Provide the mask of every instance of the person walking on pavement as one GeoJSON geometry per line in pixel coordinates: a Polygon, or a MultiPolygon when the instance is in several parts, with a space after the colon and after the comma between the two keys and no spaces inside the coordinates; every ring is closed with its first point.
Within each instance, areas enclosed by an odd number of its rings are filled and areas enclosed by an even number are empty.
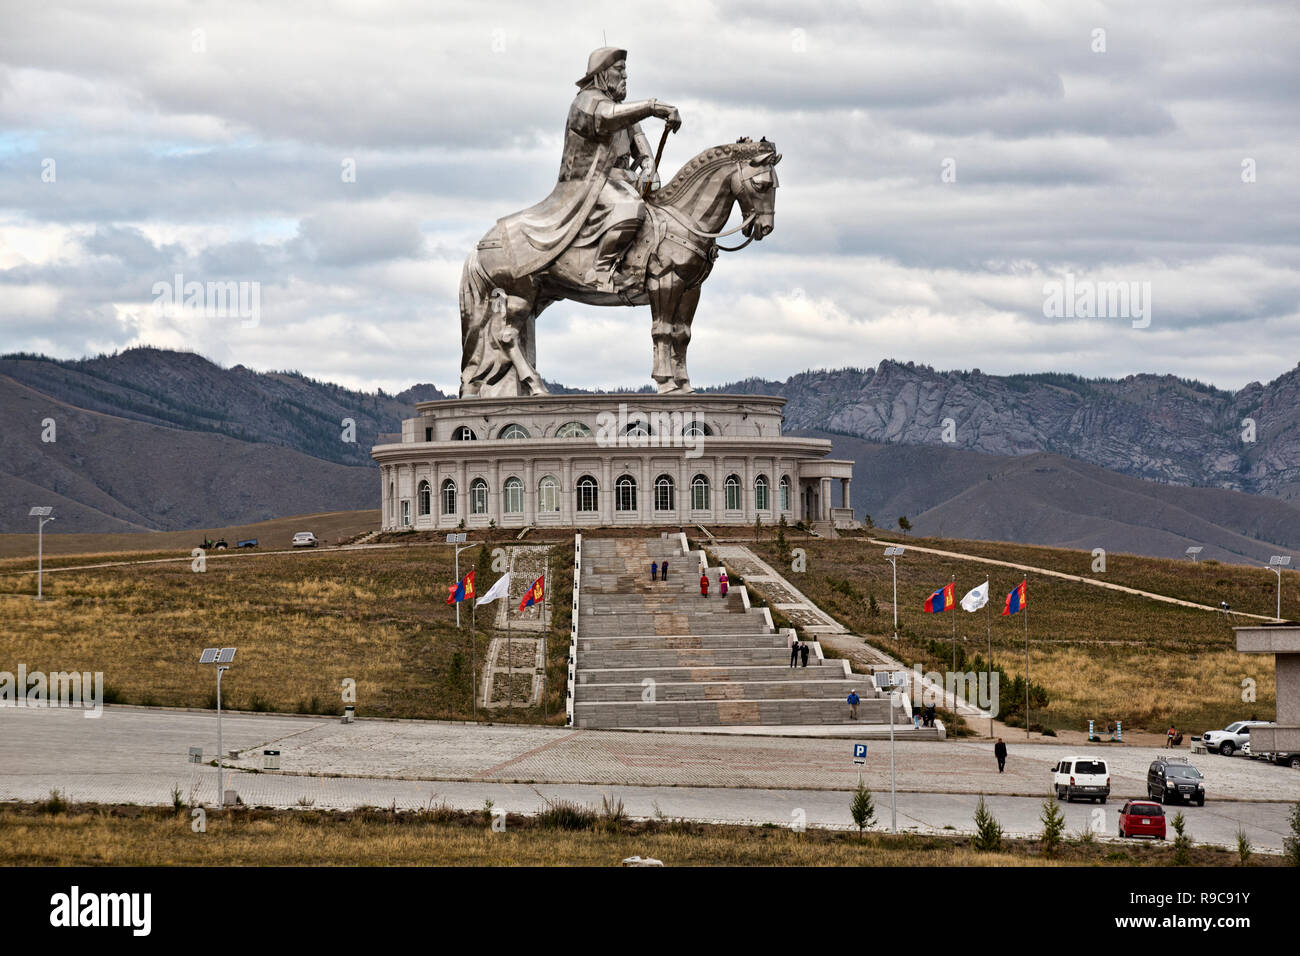
{"type": "Polygon", "coordinates": [[[1002,738],[998,738],[994,748],[994,754],[997,760],[999,773],[1004,772],[1005,764],[1007,756],[1007,748],[1002,738]]]}
{"type": "Polygon", "coordinates": [[[847,699],[849,710],[849,717],[852,721],[857,719],[858,707],[860,699],[856,693],[856,689],[851,689],[847,699]]]}
{"type": "Polygon", "coordinates": [[[708,596],[709,584],[709,580],[706,573],[702,571],[700,579],[700,592],[702,597],[707,598],[708,596]]]}
{"type": "Polygon", "coordinates": [[[800,650],[801,666],[806,668],[808,664],[809,654],[809,647],[808,643],[804,642],[801,645],[800,650]]]}
{"type": "Polygon", "coordinates": [[[652,582],[658,581],[659,569],[657,562],[652,561],[651,569],[652,575],[652,582]]]}
{"type": "Polygon", "coordinates": [[[1174,747],[1177,734],[1176,729],[1172,724],[1167,731],[1166,740],[1166,749],[1174,747]]]}
{"type": "Polygon", "coordinates": [[[790,667],[793,668],[797,666],[800,644],[799,640],[796,637],[791,645],[790,667]]]}

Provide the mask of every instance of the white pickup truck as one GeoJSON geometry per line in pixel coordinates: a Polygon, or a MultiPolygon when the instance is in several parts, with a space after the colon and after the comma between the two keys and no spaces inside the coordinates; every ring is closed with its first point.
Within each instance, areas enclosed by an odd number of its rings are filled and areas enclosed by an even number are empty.
{"type": "Polygon", "coordinates": [[[1110,776],[1107,761],[1102,758],[1078,756],[1060,760],[1053,768],[1053,786],[1057,799],[1071,802],[1076,797],[1086,797],[1106,804],[1110,791],[1110,776]]]}

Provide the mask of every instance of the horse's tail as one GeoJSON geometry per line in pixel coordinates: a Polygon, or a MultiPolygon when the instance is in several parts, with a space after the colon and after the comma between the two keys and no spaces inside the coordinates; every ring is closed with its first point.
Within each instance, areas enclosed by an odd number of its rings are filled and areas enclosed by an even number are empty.
{"type": "Polygon", "coordinates": [[[477,394],[477,387],[472,384],[480,373],[487,331],[488,293],[491,286],[490,280],[480,261],[476,247],[467,256],[462,272],[459,293],[462,345],[461,397],[467,397],[467,388],[471,389],[469,395],[477,394]]]}

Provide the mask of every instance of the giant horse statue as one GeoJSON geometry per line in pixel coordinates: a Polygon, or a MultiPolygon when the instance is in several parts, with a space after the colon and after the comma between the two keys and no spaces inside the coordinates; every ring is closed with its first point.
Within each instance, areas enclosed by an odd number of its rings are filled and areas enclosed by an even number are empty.
{"type": "Polygon", "coordinates": [[[699,152],[661,189],[644,192],[641,183],[654,181],[656,170],[636,121],[654,115],[668,120],[668,130],[680,124],[676,109],[653,100],[624,105],[626,51],[605,47],[593,53],[566,126],[566,148],[558,187],[543,203],[499,220],[466,259],[460,286],[462,349],[461,398],[543,394],[547,391],[536,369],[535,319],[549,304],[565,299],[601,306],[651,305],[652,375],[660,393],[691,392],[685,357],[700,293],[721,248],[716,240],[739,230],[746,238],[736,249],[767,236],[773,229],[778,153],[773,142],[743,139],[699,152]],[[744,221],[733,230],[722,231],[737,203],[744,221]],[[633,181],[627,166],[640,159],[641,176],[633,181]]]}

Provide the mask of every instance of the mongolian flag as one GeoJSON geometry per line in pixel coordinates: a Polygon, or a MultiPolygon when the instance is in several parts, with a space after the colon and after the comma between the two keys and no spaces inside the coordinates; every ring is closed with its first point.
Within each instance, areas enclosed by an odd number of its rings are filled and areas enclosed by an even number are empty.
{"type": "Polygon", "coordinates": [[[1004,605],[1002,616],[1008,616],[1013,615],[1027,606],[1027,580],[1023,580],[1015,589],[1008,593],[1004,605]]]}
{"type": "Polygon", "coordinates": [[[956,603],[955,592],[955,583],[951,583],[936,591],[925,600],[924,609],[926,613],[942,613],[954,607],[956,603]]]}
{"type": "Polygon", "coordinates": [[[518,608],[521,611],[542,601],[544,593],[544,576],[537,579],[525,594],[518,608]]]}
{"type": "Polygon", "coordinates": [[[448,586],[449,594],[445,603],[449,605],[475,598],[474,581],[474,570],[470,570],[457,584],[448,586]]]}

